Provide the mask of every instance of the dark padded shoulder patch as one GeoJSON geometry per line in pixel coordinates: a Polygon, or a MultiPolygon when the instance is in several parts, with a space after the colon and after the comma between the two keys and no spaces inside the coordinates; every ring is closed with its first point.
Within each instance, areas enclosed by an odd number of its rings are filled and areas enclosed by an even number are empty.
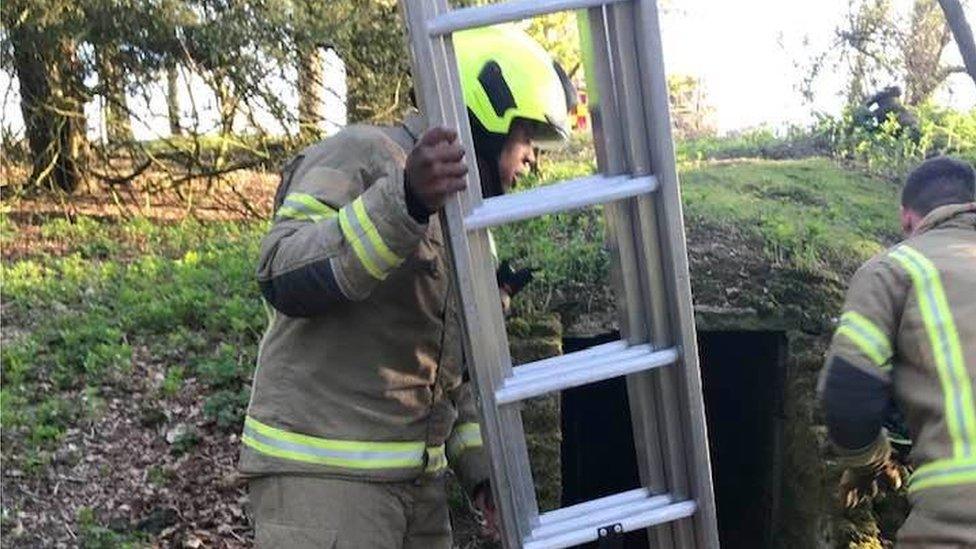
{"type": "Polygon", "coordinates": [[[834,442],[843,448],[850,449],[857,449],[865,447],[875,440],[891,404],[891,385],[879,378],[864,372],[849,362],[839,357],[833,357],[825,382],[823,398],[829,435],[834,442]]]}
{"type": "Polygon", "coordinates": [[[478,79],[488,96],[496,115],[503,116],[508,109],[516,107],[516,103],[513,95],[502,73],[501,67],[494,61],[488,61],[479,74],[478,79]]]}
{"type": "Polygon", "coordinates": [[[311,317],[326,314],[334,303],[347,301],[336,282],[332,267],[328,259],[311,263],[300,268],[280,275],[269,280],[259,281],[261,291],[266,300],[276,309],[287,316],[296,317],[311,317]]]}

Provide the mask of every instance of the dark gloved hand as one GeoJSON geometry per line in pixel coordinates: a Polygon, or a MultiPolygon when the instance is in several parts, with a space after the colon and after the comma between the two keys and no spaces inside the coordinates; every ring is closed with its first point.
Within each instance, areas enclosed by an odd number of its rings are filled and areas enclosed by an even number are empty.
{"type": "Polygon", "coordinates": [[[498,515],[489,485],[485,482],[476,487],[472,502],[481,528],[481,535],[491,541],[500,541],[500,528],[498,515]]]}
{"type": "Polygon", "coordinates": [[[499,288],[505,292],[510,297],[515,295],[521,291],[527,284],[533,280],[533,272],[538,270],[530,267],[517,270],[513,270],[510,264],[509,260],[503,260],[497,271],[496,277],[499,288]]]}
{"type": "Polygon", "coordinates": [[[438,211],[451,196],[466,188],[466,180],[467,166],[464,161],[465,151],[455,130],[443,127],[434,127],[427,130],[407,156],[404,171],[404,181],[407,204],[413,217],[423,219],[423,213],[429,214],[438,211]]]}
{"type": "Polygon", "coordinates": [[[846,508],[854,508],[863,501],[872,499],[881,492],[896,491],[902,486],[908,473],[905,467],[890,457],[879,465],[845,469],[839,484],[840,500],[846,508]]]}
{"type": "Polygon", "coordinates": [[[908,458],[913,447],[913,443],[903,415],[895,405],[893,404],[881,426],[886,430],[888,440],[892,448],[893,456],[899,463],[906,464],[909,462],[908,458]]]}

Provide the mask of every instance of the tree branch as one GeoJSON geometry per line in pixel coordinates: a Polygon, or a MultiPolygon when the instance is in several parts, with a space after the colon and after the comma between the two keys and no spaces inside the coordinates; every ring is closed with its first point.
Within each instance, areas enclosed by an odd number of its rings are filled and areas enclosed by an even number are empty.
{"type": "Polygon", "coordinates": [[[972,30],[965,17],[965,13],[959,0],[938,0],[954,37],[958,48],[963,58],[966,70],[976,84],[976,41],[973,36],[972,30]]]}

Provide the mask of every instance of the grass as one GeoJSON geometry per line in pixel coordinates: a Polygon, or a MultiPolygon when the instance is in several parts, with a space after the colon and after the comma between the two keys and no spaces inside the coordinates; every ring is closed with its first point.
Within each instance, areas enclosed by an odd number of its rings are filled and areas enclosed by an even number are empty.
{"type": "Polygon", "coordinates": [[[765,242],[764,254],[768,260],[810,270],[837,268],[843,271],[879,252],[896,238],[897,189],[889,183],[845,170],[826,158],[778,161],[756,160],[731,163],[716,163],[687,170],[682,174],[683,202],[688,223],[712,223],[739,228],[765,242]]]}
{"type": "Polygon", "coordinates": [[[2,270],[4,308],[5,342],[0,353],[2,368],[0,399],[0,422],[5,436],[13,434],[15,453],[5,448],[4,461],[16,457],[17,464],[29,470],[42,466],[66,429],[97,412],[101,388],[124,382],[142,360],[170,364],[160,389],[162,397],[178,394],[184,378],[192,373],[215,392],[204,408],[222,425],[231,427],[226,417],[240,414],[247,380],[265,320],[253,274],[253,262],[265,223],[236,224],[228,223],[160,225],[141,219],[116,223],[80,218],[76,224],[54,219],[40,227],[43,238],[64,241],[63,255],[42,254],[4,263],[2,270]]]}

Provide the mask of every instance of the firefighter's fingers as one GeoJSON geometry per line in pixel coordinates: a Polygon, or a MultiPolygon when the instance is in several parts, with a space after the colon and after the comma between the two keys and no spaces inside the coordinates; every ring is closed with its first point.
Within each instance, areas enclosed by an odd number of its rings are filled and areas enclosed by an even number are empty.
{"type": "Polygon", "coordinates": [[[455,142],[450,143],[446,142],[441,142],[431,148],[431,153],[434,161],[441,162],[448,162],[453,163],[460,162],[463,158],[465,154],[465,150],[459,143],[455,142]]]}
{"type": "Polygon", "coordinates": [[[421,137],[420,144],[426,146],[433,146],[443,142],[452,142],[456,140],[457,136],[456,130],[441,126],[436,126],[428,129],[421,137]]]}
{"type": "Polygon", "coordinates": [[[467,189],[467,181],[462,177],[457,178],[447,178],[443,179],[443,191],[446,194],[451,194],[467,189]]]}
{"type": "Polygon", "coordinates": [[[467,174],[468,170],[467,165],[461,162],[452,162],[448,163],[438,163],[433,166],[432,171],[432,176],[436,178],[451,179],[463,178],[467,174]]]}

